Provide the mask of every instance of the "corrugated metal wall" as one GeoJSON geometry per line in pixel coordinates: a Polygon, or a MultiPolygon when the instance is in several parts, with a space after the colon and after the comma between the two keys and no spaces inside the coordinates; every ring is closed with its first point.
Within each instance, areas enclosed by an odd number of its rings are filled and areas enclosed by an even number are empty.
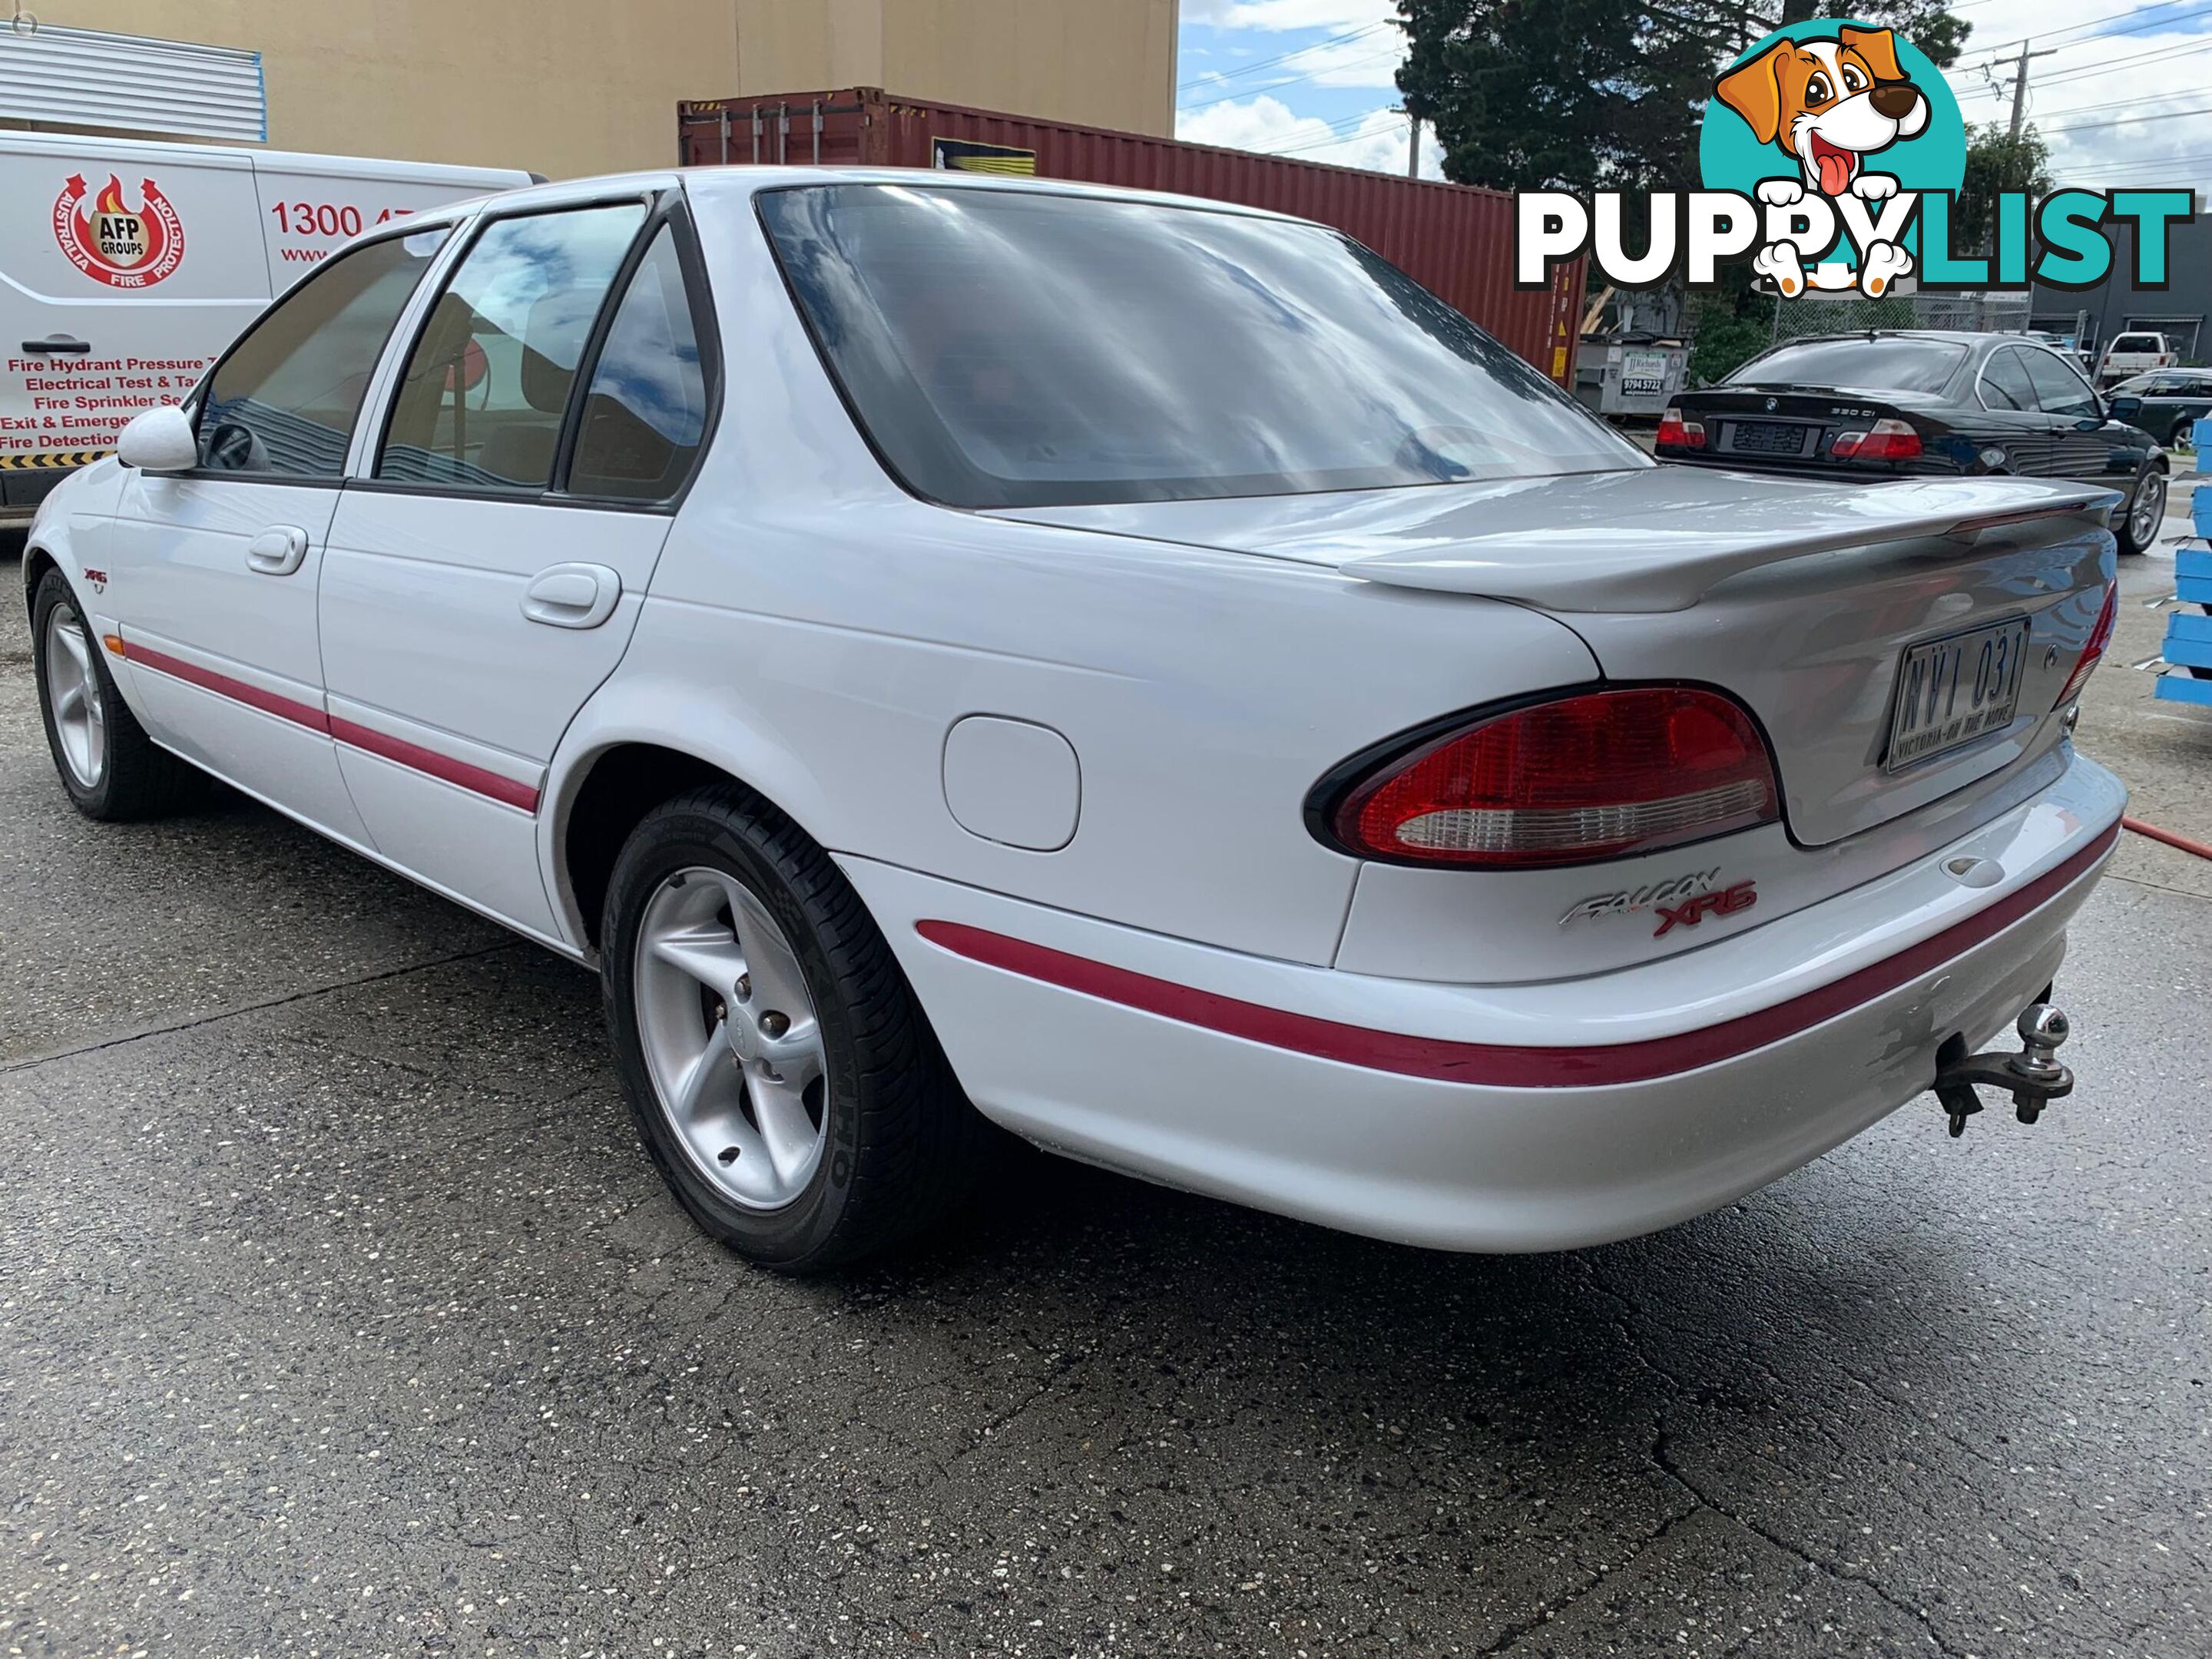
{"type": "Polygon", "coordinates": [[[933,139],[951,139],[1034,152],[1039,175],[1198,196],[1281,211],[1334,226],[1378,252],[1563,385],[1571,381],[1583,282],[1583,263],[1559,266],[1548,289],[1522,291],[1512,284],[1512,198],[1501,192],[898,98],[872,88],[684,104],[679,110],[680,159],[687,165],[760,162],[931,166],[933,139]]]}
{"type": "Polygon", "coordinates": [[[258,52],[48,25],[18,32],[0,18],[0,118],[170,135],[260,142],[267,137],[266,105],[258,52]]]}

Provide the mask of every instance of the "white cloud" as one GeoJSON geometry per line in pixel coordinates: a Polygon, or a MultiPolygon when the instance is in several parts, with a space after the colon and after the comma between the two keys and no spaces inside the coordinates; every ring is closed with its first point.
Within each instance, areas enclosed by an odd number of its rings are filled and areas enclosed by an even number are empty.
{"type": "MultiPolygon", "coordinates": [[[[1407,162],[1408,132],[1406,117],[1382,107],[1367,112],[1345,131],[1316,117],[1297,115],[1278,100],[1263,94],[1247,100],[1222,103],[1182,113],[1176,136],[1190,142],[1275,154],[1295,152],[1297,159],[1401,173],[1407,162]]],[[[1431,135],[1424,133],[1422,177],[1441,178],[1441,153],[1431,135]]]]}
{"type": "Polygon", "coordinates": [[[2009,118],[2014,65],[2009,59],[2021,38],[2056,45],[2054,55],[2030,61],[2026,113],[2051,147],[2051,173],[2063,183],[2084,185],[2201,185],[2212,179],[2212,115],[2184,114],[2212,109],[2212,36],[2201,15],[2164,28],[2143,28],[2124,34],[2078,33],[2084,21],[2103,21],[2124,27],[2149,8],[2112,9],[2112,0],[2097,0],[2085,19],[2083,0],[2008,0],[2002,21],[1984,21],[1969,38],[1960,63],[1948,76],[1970,125],[2009,118]]]}

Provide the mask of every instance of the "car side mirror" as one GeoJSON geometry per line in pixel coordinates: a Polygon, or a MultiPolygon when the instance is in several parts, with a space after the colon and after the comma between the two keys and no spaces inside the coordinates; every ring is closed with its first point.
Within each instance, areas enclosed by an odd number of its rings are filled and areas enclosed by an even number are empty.
{"type": "Polygon", "coordinates": [[[2142,401],[2139,396],[2129,395],[2112,398],[2107,400],[2108,410],[2113,418],[2130,422],[2142,411],[2142,401]]]}
{"type": "Polygon", "coordinates": [[[179,405],[166,405],[142,411],[124,428],[117,441],[117,457],[125,465],[155,473],[182,471],[196,465],[198,459],[198,442],[192,420],[179,405]]]}

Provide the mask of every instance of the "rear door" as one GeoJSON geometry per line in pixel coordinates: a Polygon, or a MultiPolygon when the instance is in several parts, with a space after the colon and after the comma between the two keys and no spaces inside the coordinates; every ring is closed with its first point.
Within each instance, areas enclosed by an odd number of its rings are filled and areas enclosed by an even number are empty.
{"type": "Polygon", "coordinates": [[[330,710],[343,775],[380,850],[413,872],[521,927],[545,935],[556,927],[536,856],[538,790],[562,732],[625,651],[680,489],[706,430],[696,269],[670,215],[635,197],[488,219],[428,312],[396,386],[368,478],[349,483],[340,505],[322,580],[320,624],[330,710]]]}
{"type": "Polygon", "coordinates": [[[94,529],[110,579],[108,598],[148,724],[161,739],[238,784],[327,830],[357,841],[362,831],[337,769],[324,708],[315,592],[355,424],[374,373],[398,317],[430,264],[442,231],[382,238],[323,266],[266,313],[218,363],[197,407],[200,464],[185,474],[127,473],[112,522],[94,529]]]}
{"type": "Polygon", "coordinates": [[[55,474],[112,449],[117,432],[140,410],[182,400],[208,364],[266,303],[271,292],[259,246],[251,161],[238,152],[0,133],[0,501],[25,506],[55,474]]]}

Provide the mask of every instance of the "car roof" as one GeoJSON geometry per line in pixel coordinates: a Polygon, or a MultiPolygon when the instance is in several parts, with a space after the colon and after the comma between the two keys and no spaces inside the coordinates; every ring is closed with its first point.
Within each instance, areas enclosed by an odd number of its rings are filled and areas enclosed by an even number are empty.
{"type": "Polygon", "coordinates": [[[854,183],[1042,195],[1179,206],[1297,223],[1313,222],[1243,204],[1071,179],[977,174],[908,167],[866,167],[731,164],[605,175],[526,186],[443,204],[413,216],[423,225],[459,222],[496,201],[501,212],[561,205],[597,198],[680,187],[694,198],[750,197],[769,190],[854,183]]]}

